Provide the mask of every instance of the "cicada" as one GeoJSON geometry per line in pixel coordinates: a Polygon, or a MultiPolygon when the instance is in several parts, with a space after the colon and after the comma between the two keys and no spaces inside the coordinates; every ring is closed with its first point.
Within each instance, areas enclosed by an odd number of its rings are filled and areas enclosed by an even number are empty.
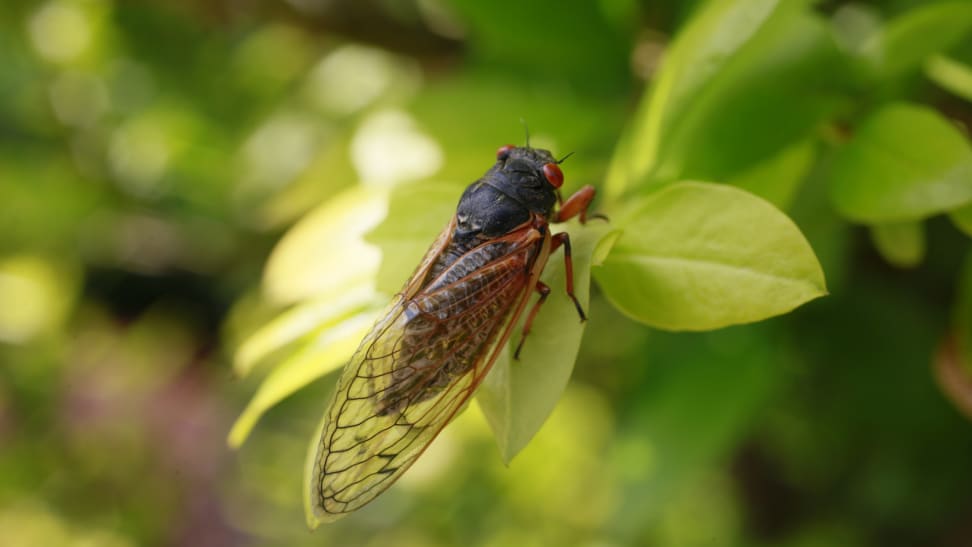
{"type": "Polygon", "coordinates": [[[570,238],[566,232],[551,234],[550,224],[578,217],[584,223],[596,190],[588,184],[563,202],[559,191],[564,179],[559,163],[548,150],[508,145],[498,148],[495,165],[463,192],[454,216],[429,249],[414,273],[362,342],[344,370],[326,412],[310,475],[310,505],[318,521],[333,521],[369,503],[402,475],[464,406],[508,342],[534,291],[539,295],[526,316],[515,356],[519,353],[536,314],[552,290],[539,279],[551,253],[563,247],[567,290],[582,321],[587,318],[574,293],[570,238]]]}

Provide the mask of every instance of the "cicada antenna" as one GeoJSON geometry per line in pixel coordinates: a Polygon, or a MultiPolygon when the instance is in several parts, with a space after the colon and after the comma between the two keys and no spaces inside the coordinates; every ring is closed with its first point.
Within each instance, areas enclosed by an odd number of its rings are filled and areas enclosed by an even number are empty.
{"type": "Polygon", "coordinates": [[[563,162],[574,154],[573,150],[572,152],[568,153],[560,159],[555,161],[558,164],[564,163],[563,162]]]}
{"type": "Polygon", "coordinates": [[[527,123],[524,118],[520,117],[520,121],[524,128],[525,134],[525,146],[526,148],[530,148],[530,143],[529,145],[530,138],[529,129],[527,123]]]}

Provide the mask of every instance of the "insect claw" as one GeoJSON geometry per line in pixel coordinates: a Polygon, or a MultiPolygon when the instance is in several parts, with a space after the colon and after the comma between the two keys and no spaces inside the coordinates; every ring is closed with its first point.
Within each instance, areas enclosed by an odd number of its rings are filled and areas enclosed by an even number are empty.
{"type": "Polygon", "coordinates": [[[580,322],[586,322],[587,318],[587,317],[582,307],[576,299],[575,297],[573,300],[576,309],[580,317],[580,322]]]}
{"type": "Polygon", "coordinates": [[[519,360],[519,358],[520,352],[523,346],[526,336],[522,336],[520,341],[517,346],[514,352],[514,360],[520,361],[519,360]]]}

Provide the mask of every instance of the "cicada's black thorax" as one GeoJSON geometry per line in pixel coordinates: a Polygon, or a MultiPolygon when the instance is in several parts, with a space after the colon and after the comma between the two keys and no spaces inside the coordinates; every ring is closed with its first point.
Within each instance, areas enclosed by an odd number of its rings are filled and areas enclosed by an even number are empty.
{"type": "MultiPolygon", "coordinates": [[[[461,197],[456,212],[455,229],[448,245],[430,270],[432,279],[472,250],[495,238],[503,236],[531,219],[533,214],[539,214],[549,221],[553,215],[553,210],[557,200],[556,187],[549,182],[544,173],[544,165],[557,163],[549,151],[527,147],[505,146],[497,156],[497,161],[482,177],[467,188],[461,197]]],[[[491,252],[498,256],[505,254],[507,250],[498,247],[491,252]]],[[[481,258],[487,262],[490,258],[485,256],[481,258]]],[[[456,270],[455,275],[462,274],[456,270]]]]}
{"type": "Polygon", "coordinates": [[[460,200],[457,210],[457,222],[454,239],[459,241],[472,237],[482,239],[502,236],[530,219],[532,213],[538,213],[550,220],[556,200],[556,189],[546,180],[542,167],[548,163],[557,163],[548,150],[525,147],[517,147],[511,149],[481,178],[466,189],[460,200]]]}

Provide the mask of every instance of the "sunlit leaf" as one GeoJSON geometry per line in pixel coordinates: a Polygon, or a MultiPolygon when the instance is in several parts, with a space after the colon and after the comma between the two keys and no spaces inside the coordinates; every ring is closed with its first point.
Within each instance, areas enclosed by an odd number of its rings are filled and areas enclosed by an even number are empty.
{"type": "MultiPolygon", "coordinates": [[[[725,180],[742,177],[754,185],[762,173],[774,169],[793,171],[809,160],[798,157],[809,155],[806,142],[820,124],[845,106],[849,70],[826,22],[801,2],[712,2],[683,30],[668,53],[655,84],[634,117],[632,129],[622,139],[612,161],[607,187],[611,196],[635,182],[643,185],[682,179],[725,180]],[[821,71],[827,71],[827,79],[819,78],[821,71]],[[767,158],[778,158],[778,165],[767,158]]],[[[785,199],[794,177],[759,188],[779,193],[773,199],[785,199]]]]}
{"type": "Polygon", "coordinates": [[[830,28],[819,16],[801,7],[801,2],[785,2],[750,41],[736,53],[733,59],[709,84],[704,91],[681,111],[661,138],[657,164],[650,174],[654,180],[726,180],[756,166],[813,137],[819,125],[845,108],[848,101],[845,97],[848,77],[844,59],[834,42],[830,28]],[[822,71],[828,73],[825,79],[819,78],[822,71]]]}
{"type": "Polygon", "coordinates": [[[972,29],[972,4],[966,1],[953,1],[949,2],[931,2],[908,11],[889,22],[865,44],[864,52],[871,60],[880,74],[887,77],[901,74],[909,70],[917,69],[926,58],[946,49],[958,41],[972,29]]]}
{"type": "Polygon", "coordinates": [[[756,321],[789,311],[803,303],[826,293],[823,273],[812,249],[792,221],[767,202],[746,192],[725,185],[686,182],[675,184],[639,198],[618,222],[624,231],[602,266],[594,268],[594,274],[606,296],[622,312],[648,325],[675,330],[703,330],[756,321]]]}
{"type": "Polygon", "coordinates": [[[925,74],[933,81],[943,88],[968,101],[972,102],[972,67],[949,57],[938,55],[928,59],[925,65],[925,74]]]}
{"type": "Polygon", "coordinates": [[[911,267],[920,263],[924,255],[925,248],[924,225],[918,221],[910,221],[887,224],[879,224],[871,227],[871,237],[877,249],[888,262],[899,267],[911,267]]]}
{"type": "Polygon", "coordinates": [[[972,237],[972,204],[970,204],[956,209],[950,212],[949,216],[955,226],[971,237],[972,237]]]}
{"type": "Polygon", "coordinates": [[[625,155],[619,159],[615,157],[613,172],[626,171],[625,175],[615,174],[609,178],[608,195],[617,196],[629,184],[651,170],[658,160],[662,141],[669,134],[671,127],[690,107],[714,77],[729,63],[736,52],[757,33],[780,3],[776,0],[756,0],[747,2],[715,1],[707,3],[703,9],[693,17],[668,50],[661,70],[655,75],[653,87],[643,99],[624,149],[616,151],[625,155]],[[626,165],[628,169],[620,169],[616,165],[626,165]]]}
{"type": "Polygon", "coordinates": [[[381,257],[379,250],[364,241],[364,235],[383,219],[387,210],[387,194],[383,189],[357,186],[337,195],[306,216],[282,238],[268,260],[264,277],[264,291],[271,300],[278,303],[288,303],[314,297],[341,287],[353,286],[376,275],[381,257]]]}
{"type": "MultiPolygon", "coordinates": [[[[635,128],[629,125],[622,132],[614,146],[612,156],[605,173],[603,186],[606,196],[612,200],[620,196],[633,181],[632,150],[635,128]]],[[[642,98],[642,103],[646,102],[646,98],[642,98]]]]}
{"type": "Polygon", "coordinates": [[[248,337],[240,346],[236,353],[234,361],[234,370],[241,376],[245,376],[261,361],[270,355],[313,332],[326,330],[375,301],[376,293],[369,281],[356,286],[346,287],[310,301],[299,304],[275,318],[248,337]]]}
{"type": "Polygon", "coordinates": [[[592,256],[592,266],[598,266],[602,265],[610,253],[618,239],[623,233],[623,231],[619,229],[612,229],[601,238],[594,248],[592,256]]]}
{"type": "MultiPolygon", "coordinates": [[[[493,431],[503,460],[508,464],[533,437],[553,410],[561,396],[571,375],[583,334],[585,325],[579,318],[573,303],[565,294],[566,281],[562,253],[558,250],[550,259],[541,279],[553,290],[537,316],[530,333],[523,345],[519,361],[511,358],[512,349],[519,343],[520,324],[515,328],[506,352],[501,355],[477,392],[477,400],[493,431]]],[[[576,223],[567,224],[571,236],[575,293],[582,306],[588,310],[591,259],[597,245],[611,230],[608,224],[599,220],[592,220],[582,228],[576,223]]],[[[536,297],[532,297],[528,305],[532,305],[536,297]]]]}
{"type": "Polygon", "coordinates": [[[388,213],[384,221],[367,234],[367,241],[380,248],[382,257],[380,266],[377,271],[376,284],[378,289],[391,295],[400,290],[436,237],[450,222],[462,192],[462,187],[456,184],[438,183],[404,185],[395,189],[391,195],[388,213]]]}
{"type": "Polygon", "coordinates": [[[921,106],[900,103],[886,106],[868,118],[857,130],[853,138],[838,154],[832,169],[830,189],[832,199],[840,212],[852,220],[871,223],[881,223],[919,219],[972,202],[972,151],[966,139],[955,126],[931,109],[921,106]]]}
{"type": "Polygon", "coordinates": [[[228,439],[229,446],[239,447],[246,439],[260,417],[269,409],[288,396],[326,374],[338,368],[348,361],[361,340],[376,320],[381,307],[376,305],[347,319],[327,330],[289,358],[280,363],[263,381],[247,406],[231,428],[228,439]]]}

